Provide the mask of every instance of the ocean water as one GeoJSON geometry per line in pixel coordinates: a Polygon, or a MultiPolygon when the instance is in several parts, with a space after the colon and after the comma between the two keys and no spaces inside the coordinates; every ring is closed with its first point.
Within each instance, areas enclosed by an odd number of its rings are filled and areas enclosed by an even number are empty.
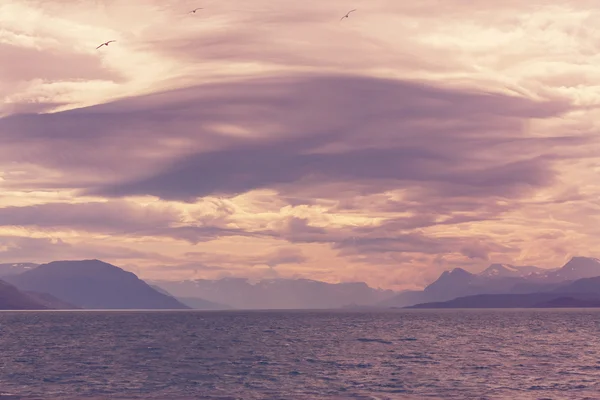
{"type": "Polygon", "coordinates": [[[383,312],[287,311],[257,312],[0,312],[0,399],[323,399],[600,399],[600,310],[394,310],[383,312]]]}

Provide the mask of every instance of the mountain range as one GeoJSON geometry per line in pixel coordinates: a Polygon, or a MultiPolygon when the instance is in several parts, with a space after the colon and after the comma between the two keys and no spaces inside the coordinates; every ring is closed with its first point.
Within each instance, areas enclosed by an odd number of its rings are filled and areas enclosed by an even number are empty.
{"type": "Polygon", "coordinates": [[[484,294],[469,296],[459,297],[449,301],[418,304],[407,308],[545,308],[550,307],[554,308],[561,307],[600,307],[600,277],[587,278],[579,279],[570,283],[563,284],[549,291],[525,294],[484,294]]]}
{"type": "Polygon", "coordinates": [[[349,305],[374,305],[394,295],[395,291],[374,289],[362,282],[334,284],[306,279],[276,279],[264,280],[254,283],[242,278],[226,278],[218,280],[202,280],[175,282],[165,281],[143,281],[134,274],[118,267],[98,260],[83,260],[79,261],[56,261],[40,265],[32,263],[0,263],[0,282],[6,286],[6,300],[4,306],[0,298],[0,309],[192,309],[214,310],[243,309],[317,309],[338,308],[349,305]]]}
{"type": "Polygon", "coordinates": [[[410,297],[401,293],[391,300],[393,307],[442,308],[453,308],[462,307],[471,308],[508,307],[555,306],[562,304],[593,304],[596,300],[600,301],[600,260],[586,257],[573,257],[561,268],[550,270],[534,270],[527,268],[507,267],[496,264],[478,274],[472,274],[460,269],[444,272],[440,278],[420,292],[413,292],[410,297]]]}
{"type": "Polygon", "coordinates": [[[189,280],[176,282],[172,281],[148,281],[153,285],[167,291],[185,303],[191,305],[199,299],[220,305],[221,309],[227,306],[238,309],[325,309],[338,308],[350,305],[375,305],[395,295],[395,291],[370,288],[365,282],[339,283],[329,283],[306,279],[271,279],[263,280],[253,283],[243,278],[224,278],[217,280],[189,280]]]}
{"type": "Polygon", "coordinates": [[[600,276],[600,260],[587,257],[572,257],[563,267],[555,269],[545,269],[529,266],[514,266],[506,264],[493,264],[484,270],[475,274],[459,268],[443,272],[437,280],[429,285],[423,291],[410,291],[402,292],[379,304],[386,307],[407,307],[422,303],[441,302],[452,300],[456,298],[484,294],[527,294],[552,291],[563,284],[579,279],[600,276]]]}
{"type": "Polygon", "coordinates": [[[216,280],[154,281],[145,282],[132,273],[99,260],[56,261],[40,265],[32,263],[0,263],[0,309],[193,309],[216,310],[239,309],[319,309],[352,308],[360,309],[413,307],[417,308],[550,307],[594,307],[600,305],[600,260],[587,257],[572,257],[562,268],[544,269],[533,266],[516,266],[508,264],[493,264],[475,274],[459,268],[443,272],[437,279],[422,290],[399,292],[373,288],[362,282],[330,283],[307,279],[266,279],[255,282],[242,278],[224,278],[216,280]]]}

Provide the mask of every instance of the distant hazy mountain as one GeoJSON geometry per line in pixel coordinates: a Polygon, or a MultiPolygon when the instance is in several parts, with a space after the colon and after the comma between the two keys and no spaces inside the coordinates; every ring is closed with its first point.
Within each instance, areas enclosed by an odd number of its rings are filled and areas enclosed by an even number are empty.
{"type": "Polygon", "coordinates": [[[187,297],[178,297],[177,300],[184,304],[193,309],[202,310],[231,310],[233,307],[223,304],[216,303],[201,298],[187,297]]]}
{"type": "Polygon", "coordinates": [[[149,286],[160,293],[164,294],[171,297],[176,297],[172,295],[172,294],[156,285],[149,284],[149,286]]]}
{"type": "Polygon", "coordinates": [[[352,304],[361,305],[371,305],[379,302],[394,295],[394,291],[374,289],[361,282],[332,284],[319,281],[304,279],[272,279],[260,281],[254,284],[243,278],[225,278],[218,280],[192,280],[178,282],[168,281],[152,281],[151,283],[158,286],[184,301],[190,298],[201,298],[214,303],[225,304],[237,309],[316,309],[337,308],[352,304]]]}
{"type": "Polygon", "coordinates": [[[561,285],[553,290],[554,293],[587,293],[596,294],[600,295],[600,276],[595,277],[579,279],[575,281],[561,285]]]}
{"type": "Polygon", "coordinates": [[[564,284],[577,279],[600,276],[600,260],[586,257],[573,257],[569,262],[559,269],[546,270],[531,266],[514,266],[507,264],[493,264],[477,275],[460,268],[442,273],[440,277],[422,291],[401,293],[381,303],[382,306],[404,307],[422,303],[443,302],[460,297],[471,296],[482,294],[523,294],[547,292],[555,291],[564,284]]]}
{"type": "Polygon", "coordinates": [[[32,269],[36,268],[39,264],[29,263],[0,263],[0,277],[15,275],[25,272],[32,269]]]}
{"type": "Polygon", "coordinates": [[[63,301],[79,307],[90,309],[185,309],[189,308],[172,297],[158,292],[132,273],[123,270],[113,265],[97,260],[86,260],[82,261],[57,261],[41,265],[36,268],[18,275],[4,278],[22,290],[49,294],[63,301]]]}
{"type": "Polygon", "coordinates": [[[51,308],[37,301],[31,296],[21,291],[16,287],[4,281],[0,280],[0,310],[45,310],[51,308]]]}
{"type": "Polygon", "coordinates": [[[178,298],[174,296],[166,290],[156,285],[152,284],[151,283],[151,287],[159,292],[169,296],[175,298],[183,304],[193,309],[204,310],[228,310],[233,308],[229,306],[222,304],[215,303],[201,298],[195,297],[184,297],[178,298]]]}

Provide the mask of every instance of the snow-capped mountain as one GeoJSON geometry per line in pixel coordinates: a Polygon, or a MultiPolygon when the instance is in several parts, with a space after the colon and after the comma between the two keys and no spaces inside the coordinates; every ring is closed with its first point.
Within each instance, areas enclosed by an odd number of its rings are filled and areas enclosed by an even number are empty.
{"type": "Polygon", "coordinates": [[[516,266],[509,264],[499,264],[495,263],[497,264],[492,264],[484,270],[477,274],[478,276],[483,277],[493,278],[506,277],[524,277],[528,276],[532,274],[543,274],[549,271],[535,266],[516,266]]]}
{"type": "Polygon", "coordinates": [[[536,293],[551,291],[562,285],[584,278],[600,277],[600,259],[584,257],[574,257],[561,268],[553,269],[544,269],[533,266],[515,266],[508,264],[492,264],[477,275],[460,268],[443,272],[438,279],[421,291],[415,291],[408,293],[400,293],[392,298],[381,303],[382,305],[403,307],[421,303],[447,301],[459,297],[483,294],[536,293]]]}
{"type": "Polygon", "coordinates": [[[19,274],[36,268],[40,264],[28,263],[0,263],[0,277],[10,276],[19,274]]]}
{"type": "Polygon", "coordinates": [[[547,272],[545,278],[552,281],[571,281],[586,278],[590,278],[600,276],[600,259],[588,257],[572,257],[562,268],[547,272]]]}

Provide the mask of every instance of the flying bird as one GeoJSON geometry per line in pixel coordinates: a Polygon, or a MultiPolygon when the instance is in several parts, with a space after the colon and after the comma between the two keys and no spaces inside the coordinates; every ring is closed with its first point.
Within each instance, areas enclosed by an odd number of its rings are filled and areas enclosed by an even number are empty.
{"type": "Polygon", "coordinates": [[[113,40],[103,43],[96,48],[97,49],[98,49],[103,46],[108,46],[109,44],[109,43],[113,42],[117,42],[114,40],[113,40]]]}
{"type": "Polygon", "coordinates": [[[188,13],[197,13],[195,12],[204,8],[197,8],[193,10],[188,13]]]}
{"type": "Polygon", "coordinates": [[[354,12],[355,10],[356,12],[356,9],[352,9],[354,10],[349,11],[346,15],[341,18],[340,21],[341,21],[345,18],[349,18],[350,13],[354,12]]]}

